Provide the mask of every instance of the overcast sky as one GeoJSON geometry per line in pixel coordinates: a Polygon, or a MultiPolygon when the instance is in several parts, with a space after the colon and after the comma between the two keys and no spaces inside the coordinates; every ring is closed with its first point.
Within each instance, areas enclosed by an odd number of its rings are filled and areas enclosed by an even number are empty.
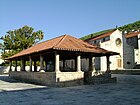
{"type": "Polygon", "coordinates": [[[22,27],[25,25],[31,26],[32,27],[36,30],[41,30],[43,31],[45,35],[43,40],[47,40],[61,35],[68,34],[78,38],[89,34],[107,29],[114,28],[117,26],[120,26],[140,20],[140,0],[0,0],[0,36],[1,36],[5,35],[7,31],[17,29],[22,27]]]}

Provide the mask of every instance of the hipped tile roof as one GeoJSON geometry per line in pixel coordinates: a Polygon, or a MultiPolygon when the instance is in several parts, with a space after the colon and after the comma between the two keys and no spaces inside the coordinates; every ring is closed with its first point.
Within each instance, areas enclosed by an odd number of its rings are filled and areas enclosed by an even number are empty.
{"type": "Polygon", "coordinates": [[[88,43],[83,41],[83,40],[75,38],[71,36],[67,35],[62,35],[64,36],[61,36],[51,39],[35,45],[31,47],[16,54],[6,59],[8,60],[20,57],[27,55],[33,54],[34,53],[38,53],[42,51],[46,51],[51,49],[54,50],[60,50],[71,51],[86,52],[96,53],[105,54],[109,54],[114,55],[112,54],[117,54],[117,53],[109,51],[106,50],[93,45],[89,44],[88,43]]]}
{"type": "Polygon", "coordinates": [[[101,34],[97,36],[91,38],[84,40],[88,42],[88,41],[92,41],[100,39],[111,35],[115,30],[114,30],[107,32],[103,34],[101,34]]]}

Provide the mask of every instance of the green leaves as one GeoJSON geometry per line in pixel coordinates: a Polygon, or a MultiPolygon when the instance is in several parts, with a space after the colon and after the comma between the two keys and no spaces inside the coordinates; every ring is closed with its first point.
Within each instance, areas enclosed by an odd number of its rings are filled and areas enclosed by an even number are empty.
{"type": "Polygon", "coordinates": [[[8,31],[6,35],[1,38],[4,42],[2,46],[3,46],[3,50],[2,57],[5,58],[13,55],[23,50],[28,48],[37,43],[41,40],[43,39],[44,34],[41,30],[34,32],[33,31],[34,29],[33,28],[28,26],[24,26],[24,27],[11,31],[8,31]]]}
{"type": "Polygon", "coordinates": [[[118,28],[118,29],[122,31],[126,31],[128,33],[134,31],[140,30],[140,20],[138,21],[137,21],[133,23],[128,24],[118,28]]]}
{"type": "Polygon", "coordinates": [[[95,37],[102,34],[115,30],[113,29],[107,29],[109,30],[105,30],[91,34],[88,35],[80,38],[81,40],[85,40],[90,38],[95,37]]]}

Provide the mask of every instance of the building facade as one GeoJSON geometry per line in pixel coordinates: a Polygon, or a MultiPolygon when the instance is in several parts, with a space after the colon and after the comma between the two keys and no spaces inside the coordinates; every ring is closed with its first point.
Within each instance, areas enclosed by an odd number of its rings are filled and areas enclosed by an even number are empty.
{"type": "MultiPolygon", "coordinates": [[[[120,55],[112,56],[110,58],[110,69],[112,70],[127,69],[131,69],[136,68],[137,65],[140,64],[140,42],[139,38],[140,36],[140,32],[131,32],[128,34],[123,33],[117,29],[118,30],[115,30],[102,34],[98,36],[93,37],[85,40],[87,42],[91,44],[96,45],[107,50],[116,52],[120,53],[120,55]]],[[[94,69],[104,71],[106,67],[107,66],[105,62],[106,62],[106,57],[99,57],[101,58],[96,57],[95,60],[96,64],[94,69]]]]}

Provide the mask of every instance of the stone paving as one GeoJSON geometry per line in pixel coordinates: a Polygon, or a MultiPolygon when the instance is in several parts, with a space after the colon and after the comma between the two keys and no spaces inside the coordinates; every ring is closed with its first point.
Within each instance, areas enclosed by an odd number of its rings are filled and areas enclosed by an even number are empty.
{"type": "Polygon", "coordinates": [[[48,87],[30,84],[24,83],[19,82],[10,78],[7,76],[2,76],[1,74],[0,79],[0,105],[140,105],[140,75],[113,75],[118,77],[118,82],[113,84],[113,83],[108,84],[94,85],[88,85],[71,87],[57,88],[48,87]]]}

